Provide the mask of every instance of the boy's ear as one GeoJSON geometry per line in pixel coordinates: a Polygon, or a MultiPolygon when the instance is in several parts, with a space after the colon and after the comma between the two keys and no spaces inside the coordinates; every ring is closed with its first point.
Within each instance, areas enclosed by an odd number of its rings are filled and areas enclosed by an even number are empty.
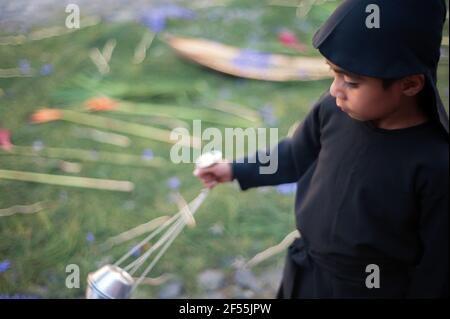
{"type": "Polygon", "coordinates": [[[401,88],[404,95],[411,97],[416,95],[424,88],[425,84],[425,78],[423,74],[415,74],[417,75],[412,75],[405,77],[401,80],[401,88]]]}

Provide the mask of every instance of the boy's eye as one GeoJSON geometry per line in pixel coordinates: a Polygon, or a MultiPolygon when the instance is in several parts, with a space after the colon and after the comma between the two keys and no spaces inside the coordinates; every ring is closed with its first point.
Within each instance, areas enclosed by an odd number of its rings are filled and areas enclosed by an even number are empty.
{"type": "Polygon", "coordinates": [[[346,76],[344,77],[343,78],[344,84],[349,88],[357,88],[359,84],[359,83],[355,81],[355,80],[346,76]]]}
{"type": "Polygon", "coordinates": [[[350,88],[356,88],[358,87],[358,83],[352,82],[344,81],[346,86],[348,86],[350,88]]]}

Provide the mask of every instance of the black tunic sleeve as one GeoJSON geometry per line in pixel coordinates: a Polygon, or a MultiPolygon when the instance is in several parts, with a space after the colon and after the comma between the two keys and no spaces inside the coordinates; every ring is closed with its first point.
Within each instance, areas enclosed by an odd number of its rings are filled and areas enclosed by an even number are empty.
{"type": "Polygon", "coordinates": [[[423,169],[422,174],[423,178],[419,178],[419,204],[420,210],[419,229],[419,233],[422,250],[422,254],[417,265],[413,271],[411,279],[411,284],[408,293],[408,298],[439,298],[448,297],[449,265],[449,174],[448,153],[446,154],[441,154],[445,160],[431,169],[423,169]]]}
{"type": "Polygon", "coordinates": [[[233,176],[239,183],[241,190],[245,190],[253,187],[283,184],[298,181],[303,174],[318,156],[320,149],[320,129],[321,127],[320,114],[322,98],[313,108],[302,123],[298,127],[292,137],[281,140],[276,147],[271,150],[260,150],[250,159],[246,158],[234,161],[232,165],[233,176]],[[265,152],[265,156],[272,156],[274,152],[278,152],[277,160],[278,164],[277,170],[272,174],[261,174],[260,169],[263,165],[268,167],[269,163],[261,163],[259,159],[261,152],[265,152]]]}

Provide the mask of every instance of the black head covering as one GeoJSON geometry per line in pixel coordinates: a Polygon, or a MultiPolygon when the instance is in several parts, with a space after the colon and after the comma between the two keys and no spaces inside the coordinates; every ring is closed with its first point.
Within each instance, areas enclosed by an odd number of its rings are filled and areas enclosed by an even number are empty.
{"type": "Polygon", "coordinates": [[[437,70],[439,60],[443,26],[446,18],[446,6],[444,0],[345,0],[314,35],[313,44],[329,61],[350,72],[361,75],[387,79],[393,79],[415,74],[424,74],[426,78],[426,90],[429,90],[432,104],[431,115],[438,120],[448,136],[449,130],[449,120],[436,86],[437,70]],[[379,11],[379,28],[368,28],[365,21],[374,12],[369,9],[366,13],[366,8],[372,4],[378,5],[379,11]]]}

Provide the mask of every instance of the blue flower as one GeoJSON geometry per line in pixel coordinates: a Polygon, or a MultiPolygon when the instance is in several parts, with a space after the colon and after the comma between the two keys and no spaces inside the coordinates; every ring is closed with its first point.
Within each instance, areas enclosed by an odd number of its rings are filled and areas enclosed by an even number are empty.
{"type": "Polygon", "coordinates": [[[92,232],[88,232],[86,236],[86,240],[89,242],[93,242],[95,241],[95,237],[92,232]]]}
{"type": "Polygon", "coordinates": [[[156,33],[160,32],[164,30],[166,25],[166,18],[158,11],[156,10],[145,14],[142,18],[142,23],[154,32],[156,33]]]}
{"type": "Polygon", "coordinates": [[[47,76],[51,74],[52,72],[53,74],[53,65],[51,64],[45,64],[41,67],[40,71],[40,75],[45,76],[47,76]]]}
{"type": "Polygon", "coordinates": [[[153,159],[154,155],[153,151],[150,149],[146,149],[143,151],[142,158],[145,160],[149,160],[153,159]]]}
{"type": "Polygon", "coordinates": [[[141,251],[142,247],[138,247],[137,245],[135,246],[133,246],[130,250],[132,251],[131,255],[135,257],[139,257],[141,255],[141,251]]]}
{"type": "Polygon", "coordinates": [[[276,191],[280,194],[285,195],[290,195],[295,193],[297,188],[297,184],[295,183],[288,183],[286,184],[277,185],[276,187],[276,191]]]}
{"type": "Polygon", "coordinates": [[[7,271],[7,270],[11,268],[10,267],[11,264],[9,260],[2,260],[4,261],[0,262],[0,273],[7,271]]]}
{"type": "Polygon", "coordinates": [[[31,74],[31,66],[30,61],[29,61],[26,59],[20,59],[18,65],[19,63],[19,69],[21,74],[27,75],[31,74]]]}
{"type": "Polygon", "coordinates": [[[168,179],[167,184],[170,189],[175,190],[179,189],[179,188],[181,184],[180,180],[176,177],[172,177],[168,179]]]}
{"type": "Polygon", "coordinates": [[[20,72],[24,75],[27,75],[31,74],[31,66],[29,61],[25,59],[20,59],[22,60],[19,60],[18,64],[20,72]]]}
{"type": "Polygon", "coordinates": [[[140,21],[154,32],[160,32],[164,30],[166,26],[166,21],[168,18],[187,19],[191,19],[195,17],[194,12],[188,9],[179,6],[173,5],[166,5],[157,7],[146,10],[143,14],[140,21]]]}
{"type": "Polygon", "coordinates": [[[255,50],[244,49],[240,51],[238,55],[237,54],[231,62],[236,66],[242,68],[267,68],[270,64],[271,55],[267,53],[255,51],[255,50]]]}

